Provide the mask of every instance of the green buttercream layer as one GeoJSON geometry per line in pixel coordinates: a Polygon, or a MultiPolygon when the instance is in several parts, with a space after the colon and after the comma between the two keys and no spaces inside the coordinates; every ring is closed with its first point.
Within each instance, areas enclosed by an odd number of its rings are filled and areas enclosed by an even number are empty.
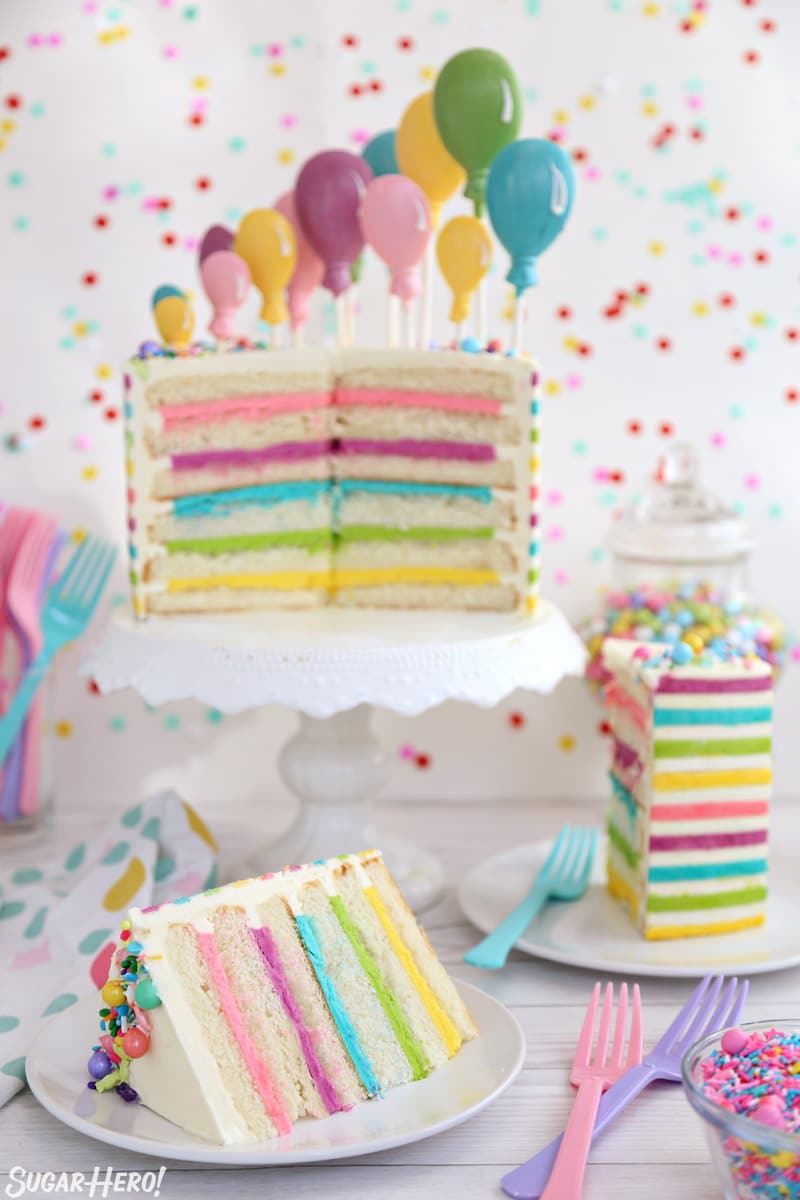
{"type": "Polygon", "coordinates": [[[380,525],[349,525],[341,528],[337,534],[337,539],[342,542],[365,541],[423,541],[434,542],[457,541],[471,539],[481,539],[490,540],[494,534],[494,529],[490,527],[475,527],[463,528],[430,526],[415,526],[403,528],[380,525]]]}
{"type": "Polygon", "coordinates": [[[663,896],[659,895],[649,895],[646,909],[650,912],[673,912],[706,909],[715,909],[764,902],[768,894],[768,889],[763,886],[752,886],[733,891],[694,895],[688,894],[663,896]]]}
{"type": "Polygon", "coordinates": [[[772,741],[769,737],[755,737],[718,740],[674,740],[657,740],[654,744],[654,753],[656,758],[670,758],[732,756],[767,753],[771,751],[772,741]]]}
{"type": "Polygon", "coordinates": [[[278,547],[301,547],[313,553],[328,549],[332,544],[333,538],[330,529],[314,529],[310,530],[280,531],[256,534],[223,536],[214,538],[203,538],[170,540],[165,543],[169,553],[194,553],[212,555],[217,555],[266,549],[278,547]]]}
{"type": "Polygon", "coordinates": [[[423,1078],[430,1073],[431,1067],[421,1047],[411,1032],[396,996],[387,986],[374,959],[365,946],[356,927],[350,917],[340,896],[330,896],[330,904],[343,930],[354,949],[362,969],[369,980],[412,1069],[414,1081],[423,1078]]]}
{"type": "Polygon", "coordinates": [[[638,865],[640,856],[610,820],[607,825],[607,829],[609,840],[613,844],[623,857],[631,869],[635,870],[638,865]]]}

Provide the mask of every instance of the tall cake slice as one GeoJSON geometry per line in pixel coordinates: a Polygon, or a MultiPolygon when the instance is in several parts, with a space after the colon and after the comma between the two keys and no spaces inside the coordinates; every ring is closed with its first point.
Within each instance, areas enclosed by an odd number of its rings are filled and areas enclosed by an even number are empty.
{"type": "Polygon", "coordinates": [[[604,664],[612,676],[604,692],[613,741],[608,832],[608,886],[610,893],[624,901],[643,936],[651,940],[718,934],[760,926],[765,921],[767,894],[767,850],[771,791],[772,667],[757,658],[737,658],[707,650],[697,655],[682,642],[675,648],[610,639],[604,643],[604,664]]]}
{"type": "Polygon", "coordinates": [[[130,559],[135,611],[140,614],[323,606],[468,609],[533,612],[538,592],[537,483],[538,402],[530,364],[493,353],[320,349],[284,351],[237,350],[135,357],[126,374],[127,457],[130,559]]]}
{"type": "Polygon", "coordinates": [[[477,1031],[458,993],[405,902],[377,851],[322,861],[222,887],[154,908],[129,911],[102,995],[99,1040],[88,1063],[94,1089],[101,1092],[116,1089],[127,1101],[136,1099],[190,1132],[225,1144],[256,1141],[288,1133],[297,1119],[333,1114],[398,1085],[421,1079],[446,1062],[477,1031]]]}

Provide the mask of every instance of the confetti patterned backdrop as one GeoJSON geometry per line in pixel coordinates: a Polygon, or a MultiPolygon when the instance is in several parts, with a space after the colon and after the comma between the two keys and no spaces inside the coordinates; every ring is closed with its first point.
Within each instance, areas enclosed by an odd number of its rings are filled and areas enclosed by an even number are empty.
{"type": "MultiPolygon", "coordinates": [[[[555,137],[573,154],[580,190],[570,227],[541,263],[542,282],[528,305],[528,345],[543,363],[546,473],[543,509],[546,591],[575,619],[588,611],[609,574],[603,540],[615,511],[637,489],[670,438],[690,438],[702,452],[707,482],[745,513],[758,537],[752,590],[799,627],[797,449],[800,432],[800,308],[798,304],[800,149],[796,48],[800,42],[800,6],[789,0],[300,0],[290,4],[252,0],[4,0],[0,9],[0,257],[4,383],[0,391],[0,487],[3,499],[51,507],[72,531],[91,527],[123,541],[120,364],[142,338],[152,336],[148,297],[160,282],[198,288],[194,252],[205,227],[275,201],[308,155],[324,146],[360,149],[373,133],[393,127],[412,96],[431,86],[438,66],[459,49],[484,43],[510,57],[527,101],[524,134],[555,137]]],[[[190,704],[149,712],[133,694],[102,698],[76,676],[74,651],[59,666],[53,716],[58,752],[60,805],[78,792],[123,805],[159,783],[175,783],[213,819],[213,803],[227,794],[232,766],[246,792],[286,798],[272,766],[273,752],[294,726],[291,714],[277,710],[229,720],[190,704]]],[[[600,710],[579,682],[569,682],[549,701],[519,694],[489,713],[452,705],[413,721],[380,714],[380,733],[397,758],[391,794],[489,800],[497,796],[603,795],[600,710]]],[[[385,328],[385,273],[373,259],[360,289],[359,335],[378,342],[385,328]]],[[[510,329],[503,256],[499,250],[491,281],[492,332],[507,339],[510,329]]],[[[791,669],[779,690],[779,726],[787,736],[800,685],[791,669]]],[[[793,788],[791,750],[778,743],[778,791],[793,788]]],[[[436,295],[436,337],[449,336],[443,285],[436,295]]],[[[314,336],[330,337],[331,313],[319,296],[314,336]]],[[[256,332],[256,296],[242,324],[256,332]]],[[[125,602],[121,569],[116,602],[125,602]]],[[[198,295],[200,323],[209,316],[198,295]]]]}

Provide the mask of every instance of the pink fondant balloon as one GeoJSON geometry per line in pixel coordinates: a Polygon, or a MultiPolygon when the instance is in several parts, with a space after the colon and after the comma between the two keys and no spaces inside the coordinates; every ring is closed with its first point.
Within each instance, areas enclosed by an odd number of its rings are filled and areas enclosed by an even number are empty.
{"type": "Polygon", "coordinates": [[[198,263],[200,267],[207,257],[214,253],[231,250],[233,245],[234,233],[222,225],[212,225],[204,234],[201,240],[198,252],[198,263]]]}
{"type": "Polygon", "coordinates": [[[363,248],[364,242],[358,215],[366,187],[373,178],[372,170],[363,159],[347,151],[331,150],[316,154],[305,163],[298,176],[295,189],[295,200],[298,218],[304,234],[325,265],[324,286],[337,296],[346,290],[351,281],[350,267],[363,248]]]}
{"type": "Polygon", "coordinates": [[[214,314],[209,326],[210,332],[217,338],[236,338],[234,319],[237,311],[244,302],[251,284],[250,271],[243,259],[232,251],[218,251],[208,256],[201,265],[200,272],[203,288],[214,309],[214,314]]]}
{"type": "Polygon", "coordinates": [[[431,235],[432,227],[429,203],[422,189],[411,179],[399,174],[387,174],[374,179],[367,187],[361,207],[360,218],[364,237],[391,270],[390,292],[408,302],[422,291],[419,267],[431,235]]]}
{"type": "Polygon", "coordinates": [[[273,207],[287,219],[294,230],[297,246],[297,257],[295,269],[287,290],[288,305],[292,330],[300,329],[307,321],[310,314],[310,302],[312,294],[322,283],[325,272],[325,265],[313,248],[304,234],[297,214],[294,193],[290,191],[283,194],[275,203],[273,207]]]}

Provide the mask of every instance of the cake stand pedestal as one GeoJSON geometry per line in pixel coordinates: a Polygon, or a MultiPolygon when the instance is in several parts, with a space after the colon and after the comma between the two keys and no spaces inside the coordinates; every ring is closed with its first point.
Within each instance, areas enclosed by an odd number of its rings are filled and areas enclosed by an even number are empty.
{"type": "Polygon", "coordinates": [[[373,706],[414,716],[452,698],[491,708],[517,687],[548,694],[566,674],[581,674],[586,663],[583,645],[560,611],[543,601],[533,621],[514,615],[431,612],[364,612],[332,609],[202,617],[152,617],[141,623],[128,616],[116,616],[82,668],[104,692],[132,686],[151,706],[191,698],[229,714],[277,703],[299,712],[299,729],[281,750],[278,761],[281,778],[300,802],[300,813],[283,838],[256,849],[247,862],[254,875],[285,865],[378,846],[415,912],[437,901],[444,883],[438,859],[404,841],[378,832],[371,822],[370,802],[388,777],[388,761],[370,726],[373,706]]]}

